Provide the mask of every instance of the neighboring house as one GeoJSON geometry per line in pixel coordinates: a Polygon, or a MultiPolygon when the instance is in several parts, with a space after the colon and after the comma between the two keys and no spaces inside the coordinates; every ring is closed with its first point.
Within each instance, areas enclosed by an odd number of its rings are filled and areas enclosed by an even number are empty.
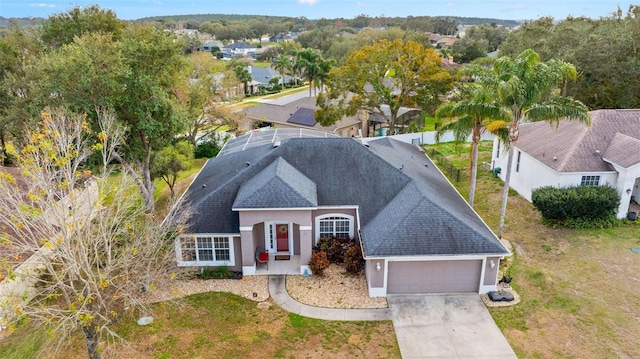
{"type": "Polygon", "coordinates": [[[291,41],[295,40],[299,34],[298,32],[290,32],[286,33],[279,33],[268,38],[269,42],[274,42],[291,41]]]}
{"type": "Polygon", "coordinates": [[[308,265],[313,247],[319,238],[332,236],[351,237],[361,242],[365,261],[365,271],[370,296],[384,296],[395,293],[461,292],[484,293],[496,289],[500,259],[510,253],[419,147],[384,137],[366,143],[354,138],[340,138],[324,132],[295,129],[278,129],[252,132],[228,142],[218,156],[208,161],[181,199],[181,206],[189,206],[192,215],[184,231],[175,241],[178,265],[198,267],[227,266],[229,270],[242,271],[243,275],[296,274],[310,274],[308,265]],[[258,263],[256,253],[263,249],[270,253],[269,263],[258,263]],[[274,261],[274,255],[284,255],[284,260],[274,261]]]}
{"type": "MultiPolygon", "coordinates": [[[[590,112],[592,124],[588,127],[578,122],[568,121],[561,121],[557,128],[545,122],[528,123],[520,125],[520,134],[515,146],[510,186],[525,198],[531,201],[532,190],[544,186],[564,187],[574,185],[598,186],[608,184],[616,188],[621,199],[617,214],[617,218],[624,218],[627,214],[631,200],[640,198],[640,110],[598,110],[590,112]]],[[[492,166],[501,168],[500,176],[503,180],[506,172],[507,156],[504,146],[495,138],[492,159],[492,166]]]]}
{"type": "Polygon", "coordinates": [[[224,46],[222,42],[218,41],[207,41],[202,45],[197,48],[197,52],[198,51],[212,52],[210,51],[215,47],[217,47],[222,50],[223,46],[224,46]]]}
{"type": "MultiPolygon", "coordinates": [[[[261,67],[249,66],[245,69],[251,74],[252,78],[252,83],[254,83],[258,86],[263,86],[269,88],[273,86],[270,82],[273,78],[277,78],[279,84],[282,84],[282,78],[279,72],[269,67],[261,67]]],[[[290,82],[293,78],[285,73],[284,78],[285,83],[290,82]]]]}
{"type": "Polygon", "coordinates": [[[439,49],[443,48],[448,49],[452,47],[452,45],[459,39],[455,36],[443,35],[432,33],[428,33],[428,39],[432,46],[439,49]]]}
{"type": "Polygon", "coordinates": [[[367,116],[360,114],[350,117],[346,117],[334,124],[326,127],[322,126],[315,121],[314,113],[317,108],[315,97],[305,97],[286,103],[262,103],[254,106],[248,107],[243,110],[247,117],[254,120],[270,126],[281,128],[291,128],[310,129],[329,132],[344,137],[366,137],[368,134],[367,130],[368,126],[367,116]]]}
{"type": "MultiPolygon", "coordinates": [[[[316,104],[316,97],[305,97],[286,103],[277,102],[271,103],[264,103],[249,107],[243,110],[249,118],[273,126],[281,128],[297,128],[312,129],[329,132],[344,137],[364,137],[384,135],[387,127],[386,117],[379,113],[369,113],[365,111],[360,111],[354,116],[343,117],[339,122],[329,126],[322,126],[315,121],[314,112],[319,108],[316,104]]],[[[419,114],[421,110],[402,107],[399,111],[397,124],[399,124],[419,114]]],[[[383,106],[384,115],[390,116],[388,106],[383,106]]],[[[397,130],[401,129],[398,125],[397,130]]]]}
{"type": "Polygon", "coordinates": [[[245,42],[235,42],[222,47],[221,50],[224,53],[235,55],[243,55],[241,56],[247,55],[248,52],[254,52],[258,49],[256,47],[245,42]]]}

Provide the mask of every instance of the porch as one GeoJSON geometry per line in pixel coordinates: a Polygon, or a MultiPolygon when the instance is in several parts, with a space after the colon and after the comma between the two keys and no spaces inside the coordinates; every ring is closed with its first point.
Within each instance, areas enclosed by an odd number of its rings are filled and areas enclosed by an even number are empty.
{"type": "Polygon", "coordinates": [[[281,255],[274,254],[270,254],[268,263],[256,263],[256,268],[255,275],[292,275],[301,274],[300,264],[301,260],[301,255],[288,255],[289,259],[275,259],[281,255]]]}

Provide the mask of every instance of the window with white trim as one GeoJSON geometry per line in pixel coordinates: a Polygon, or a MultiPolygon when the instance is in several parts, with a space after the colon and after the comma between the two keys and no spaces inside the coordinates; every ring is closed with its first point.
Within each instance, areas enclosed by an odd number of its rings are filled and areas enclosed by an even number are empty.
{"type": "Polygon", "coordinates": [[[193,236],[181,236],[179,239],[179,251],[178,256],[180,265],[195,265],[199,266],[206,265],[234,265],[234,255],[232,242],[234,237],[230,236],[204,235],[195,235],[193,236]]]}
{"type": "Polygon", "coordinates": [[[342,214],[330,214],[316,217],[316,240],[324,237],[329,238],[334,236],[340,238],[353,237],[354,229],[354,220],[353,216],[342,214]]]}
{"type": "Polygon", "coordinates": [[[599,186],[600,176],[582,176],[581,181],[581,185],[584,186],[590,186],[592,187],[599,186]]]}

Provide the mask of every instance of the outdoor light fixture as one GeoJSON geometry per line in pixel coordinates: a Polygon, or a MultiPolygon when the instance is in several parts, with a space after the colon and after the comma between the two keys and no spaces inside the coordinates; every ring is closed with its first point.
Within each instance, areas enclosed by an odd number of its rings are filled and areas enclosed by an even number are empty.
{"type": "Polygon", "coordinates": [[[494,260],[490,260],[490,267],[491,269],[495,268],[496,264],[495,264],[494,260]]]}
{"type": "Polygon", "coordinates": [[[377,262],[376,265],[376,270],[379,271],[381,270],[381,266],[380,262],[377,262]]]}

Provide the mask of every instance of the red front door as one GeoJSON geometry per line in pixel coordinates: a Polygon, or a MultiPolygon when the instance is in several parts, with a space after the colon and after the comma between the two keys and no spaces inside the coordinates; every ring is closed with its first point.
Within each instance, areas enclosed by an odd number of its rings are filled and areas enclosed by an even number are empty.
{"type": "Polygon", "coordinates": [[[288,252],[289,250],[289,241],[288,224],[277,224],[276,227],[276,232],[277,246],[276,250],[279,252],[288,252]]]}

